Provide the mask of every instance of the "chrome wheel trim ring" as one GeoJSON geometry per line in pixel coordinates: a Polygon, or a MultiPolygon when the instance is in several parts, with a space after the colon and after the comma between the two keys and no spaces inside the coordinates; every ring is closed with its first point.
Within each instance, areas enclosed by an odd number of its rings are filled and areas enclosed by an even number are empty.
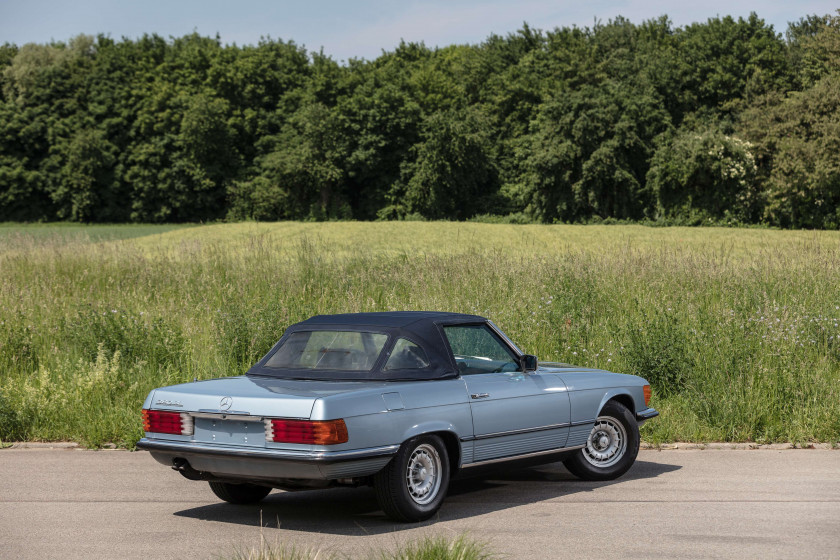
{"type": "Polygon", "coordinates": [[[608,416],[602,416],[597,418],[583,451],[584,458],[592,465],[599,468],[611,467],[620,461],[627,449],[627,432],[622,423],[615,418],[608,416]]]}
{"type": "Polygon", "coordinates": [[[411,454],[407,463],[405,477],[406,485],[409,495],[414,502],[420,505],[425,505],[433,501],[440,491],[442,465],[439,453],[431,444],[420,444],[411,454]]]}

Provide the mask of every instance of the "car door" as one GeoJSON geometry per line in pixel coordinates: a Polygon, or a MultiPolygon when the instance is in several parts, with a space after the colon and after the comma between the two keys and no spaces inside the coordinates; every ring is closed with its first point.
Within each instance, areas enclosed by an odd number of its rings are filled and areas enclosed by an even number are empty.
{"type": "Polygon", "coordinates": [[[564,383],[557,376],[521,372],[517,353],[486,324],[455,324],[442,327],[469,395],[474,432],[470,440],[473,446],[473,462],[478,462],[559,448],[564,446],[568,435],[570,414],[569,397],[564,383]]]}

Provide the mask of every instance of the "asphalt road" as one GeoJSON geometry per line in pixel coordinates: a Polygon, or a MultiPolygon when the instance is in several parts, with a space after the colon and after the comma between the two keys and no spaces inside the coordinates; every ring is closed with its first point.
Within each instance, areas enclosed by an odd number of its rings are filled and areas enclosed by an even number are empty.
{"type": "Polygon", "coordinates": [[[205,483],[189,481],[155,462],[146,452],[21,449],[0,450],[0,559],[192,558],[209,559],[231,557],[235,550],[259,546],[261,534],[271,543],[293,543],[351,557],[362,556],[372,549],[389,549],[425,535],[453,536],[465,532],[507,558],[808,558],[840,558],[840,451],[822,450],[688,450],[642,451],[634,468],[622,478],[610,483],[577,482],[560,464],[497,473],[483,479],[455,481],[437,518],[417,525],[396,524],[383,517],[369,488],[284,493],[275,491],[260,506],[234,506],[218,502],[205,483]]]}

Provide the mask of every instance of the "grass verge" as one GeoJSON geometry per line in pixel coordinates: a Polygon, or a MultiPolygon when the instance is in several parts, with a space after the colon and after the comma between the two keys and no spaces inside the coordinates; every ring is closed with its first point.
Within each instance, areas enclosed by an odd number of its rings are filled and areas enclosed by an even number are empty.
{"type": "MultiPolygon", "coordinates": [[[[395,551],[383,550],[376,550],[361,556],[353,556],[353,558],[362,558],[370,560],[494,560],[500,557],[491,552],[487,546],[472,539],[465,535],[461,535],[452,540],[442,537],[426,537],[398,547],[395,551]]],[[[237,551],[226,560],[335,560],[339,558],[345,558],[320,549],[300,547],[279,543],[271,544],[263,537],[259,546],[237,551]]]]}
{"type": "Polygon", "coordinates": [[[431,308],[489,316],[527,351],[546,359],[642,375],[654,384],[653,404],[663,415],[643,427],[642,437],[653,443],[676,441],[840,442],[840,236],[835,232],[792,232],[765,230],[646,228],[635,226],[526,226],[443,223],[287,223],[215,225],[174,230],[143,237],[107,240],[28,236],[26,227],[0,241],[0,440],[74,440],[95,447],[111,441],[130,448],[142,434],[137,411],[150,388],[189,380],[239,374],[264,353],[289,324],[319,313],[431,308]]]}

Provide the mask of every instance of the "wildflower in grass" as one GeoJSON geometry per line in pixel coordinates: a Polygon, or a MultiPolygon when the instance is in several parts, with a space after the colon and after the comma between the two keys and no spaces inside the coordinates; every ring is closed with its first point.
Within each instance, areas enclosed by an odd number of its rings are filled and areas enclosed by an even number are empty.
{"type": "MultiPolygon", "coordinates": [[[[836,424],[820,420],[840,417],[840,262],[834,256],[838,238],[836,232],[785,232],[759,232],[774,255],[746,240],[758,231],[733,242],[734,259],[706,261],[708,266],[698,267],[695,257],[713,256],[721,242],[715,229],[698,231],[693,247],[670,254],[659,249],[672,241],[646,241],[627,252],[610,240],[592,240],[579,252],[559,252],[551,258],[551,275],[521,275],[528,262],[508,260],[504,254],[452,253],[456,244],[448,244],[445,255],[435,254],[420,234],[412,237],[423,257],[392,259],[374,245],[354,243],[349,260],[301,261],[295,253],[294,230],[317,227],[284,223],[292,232],[258,249],[221,239],[200,245],[169,245],[161,253],[150,239],[120,246],[64,244],[67,250],[17,246],[26,259],[8,258],[0,266],[0,390],[32,428],[27,437],[61,438],[75,435],[94,442],[103,426],[123,431],[122,440],[132,445],[137,410],[148,387],[239,373],[270,348],[285,326],[318,312],[420,308],[467,310],[491,317],[528,351],[548,362],[557,359],[617,367],[631,374],[640,362],[627,358],[651,356],[650,367],[667,354],[670,338],[644,349],[662,333],[650,332],[655,309],[675,320],[675,339],[686,346],[668,368],[697,357],[684,387],[672,395],[656,392],[663,421],[645,424],[643,438],[657,442],[676,438],[787,441],[798,438],[839,441],[836,424]],[[83,409],[96,417],[77,422],[54,404],[85,391],[110,405],[83,409]],[[81,381],[95,378],[97,350],[103,341],[110,369],[119,350],[117,379],[108,374],[89,389],[81,381]],[[36,380],[41,365],[50,374],[43,391],[36,380]],[[91,302],[90,311],[75,313],[78,302],[91,302]],[[541,310],[525,321],[520,309],[541,310]],[[648,329],[636,342],[627,333],[648,329]],[[137,380],[144,386],[132,394],[128,387],[137,380]],[[34,393],[28,401],[23,386],[28,382],[34,393]],[[33,270],[47,271],[32,284],[33,270]],[[811,251],[826,245],[833,253],[811,251]],[[141,360],[148,363],[130,374],[141,360]]],[[[312,253],[336,251],[336,242],[328,237],[309,245],[312,253]]],[[[566,234],[565,226],[549,226],[534,234],[549,239],[566,234]]],[[[445,233],[469,226],[437,223],[428,226],[445,233]]],[[[350,228],[397,228],[397,224],[350,224],[350,228]]],[[[257,226],[236,224],[212,228],[251,228],[257,226]]],[[[656,230],[656,236],[671,237],[669,230],[656,230]]],[[[9,247],[0,242],[0,259],[9,247]]]]}

